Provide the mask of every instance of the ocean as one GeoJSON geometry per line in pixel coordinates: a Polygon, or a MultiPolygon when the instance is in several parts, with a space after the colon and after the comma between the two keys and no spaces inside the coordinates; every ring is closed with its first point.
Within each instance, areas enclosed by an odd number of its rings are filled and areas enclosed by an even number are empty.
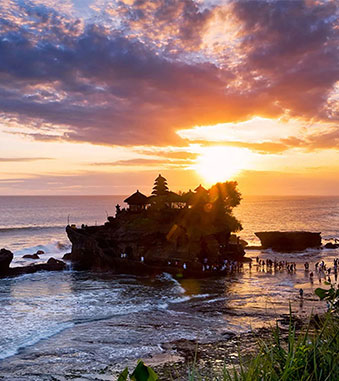
{"type": "MultiPolygon", "coordinates": [[[[297,273],[291,274],[284,271],[274,273],[266,272],[255,266],[250,270],[246,264],[243,272],[225,277],[202,280],[185,279],[179,282],[167,274],[154,278],[72,271],[71,267],[65,272],[37,273],[9,279],[0,279],[0,379],[11,380],[27,380],[106,379],[102,371],[108,366],[111,371],[123,369],[125,365],[132,364],[139,358],[147,359],[168,352],[165,344],[180,339],[187,339],[202,342],[218,340],[229,333],[239,333],[270,324],[282,313],[287,313],[290,301],[294,311],[306,316],[311,310],[322,311],[326,307],[314,297],[313,291],[323,279],[315,278],[314,283],[310,282],[308,273],[304,271],[303,262],[310,261],[312,269],[315,262],[323,260],[330,265],[339,254],[339,250],[308,250],[297,254],[277,253],[270,251],[248,251],[246,256],[293,261],[297,262],[297,273]],[[304,303],[300,303],[298,296],[299,287],[305,290],[304,303]]],[[[0,196],[0,245],[14,252],[13,266],[26,265],[40,260],[22,259],[23,255],[43,250],[40,261],[45,261],[51,257],[60,258],[71,249],[65,231],[67,223],[94,225],[104,223],[108,215],[115,215],[115,204],[123,205],[124,196],[40,196],[0,196]]],[[[339,236],[339,197],[267,197],[251,196],[244,199],[234,212],[241,221],[243,226],[240,236],[253,246],[259,244],[253,232],[265,230],[303,230],[321,232],[324,243],[339,236]]]]}

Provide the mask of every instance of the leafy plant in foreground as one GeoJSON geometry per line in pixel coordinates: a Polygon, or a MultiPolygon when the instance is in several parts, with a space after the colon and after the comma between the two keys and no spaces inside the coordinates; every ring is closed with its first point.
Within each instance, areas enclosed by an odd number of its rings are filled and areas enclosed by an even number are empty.
{"type": "Polygon", "coordinates": [[[137,365],[132,374],[130,376],[127,366],[124,370],[119,376],[118,381],[127,381],[129,376],[129,380],[136,381],[158,381],[159,379],[157,375],[153,370],[151,367],[146,366],[143,362],[143,361],[139,360],[137,365]]]}
{"type": "MultiPolygon", "coordinates": [[[[329,307],[329,312],[338,313],[339,313],[339,290],[338,285],[335,289],[335,285],[331,284],[331,288],[327,289],[318,288],[315,290],[315,294],[322,300],[326,301],[328,303],[329,307]]],[[[331,283],[324,283],[328,285],[331,283]]]]}

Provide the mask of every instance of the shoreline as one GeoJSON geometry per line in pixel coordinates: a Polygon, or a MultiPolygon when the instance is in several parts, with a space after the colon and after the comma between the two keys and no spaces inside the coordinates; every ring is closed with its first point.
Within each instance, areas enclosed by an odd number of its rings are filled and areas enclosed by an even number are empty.
{"type": "MultiPolygon", "coordinates": [[[[141,359],[145,364],[153,369],[159,377],[159,380],[164,380],[183,381],[188,380],[188,374],[193,368],[203,377],[209,377],[213,374],[221,373],[224,367],[228,369],[239,366],[239,360],[249,359],[257,354],[260,342],[264,340],[270,342],[272,340],[274,325],[267,327],[262,327],[256,328],[248,332],[238,334],[232,333],[227,333],[223,339],[219,338],[205,342],[199,342],[195,340],[182,339],[163,344],[164,352],[162,353],[148,356],[141,359]]],[[[284,341],[288,337],[290,318],[288,314],[282,314],[276,321],[277,326],[279,326],[281,337],[284,341]]],[[[305,321],[303,317],[292,314],[291,320],[296,327],[296,334],[301,333],[305,327],[305,321]]],[[[130,361],[126,364],[122,364],[119,372],[115,369],[109,373],[117,377],[127,365],[131,371],[137,365],[137,358],[134,363],[130,361]]],[[[306,322],[310,321],[316,316],[311,314],[307,316],[306,322]]]]}

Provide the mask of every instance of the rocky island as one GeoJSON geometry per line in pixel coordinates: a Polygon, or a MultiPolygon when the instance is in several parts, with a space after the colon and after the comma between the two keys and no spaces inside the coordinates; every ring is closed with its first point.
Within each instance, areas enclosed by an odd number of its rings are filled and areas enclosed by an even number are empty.
{"type": "Polygon", "coordinates": [[[73,263],[74,268],[125,273],[143,274],[167,272],[175,274],[198,276],[202,275],[219,274],[225,272],[227,261],[243,261],[245,253],[239,238],[231,241],[231,233],[238,231],[242,228],[240,222],[232,215],[232,209],[240,203],[241,198],[236,182],[217,183],[209,189],[204,189],[201,185],[193,191],[178,194],[169,190],[166,179],[159,175],[155,181],[151,196],[147,197],[138,191],[125,200],[128,205],[128,209],[122,209],[117,204],[115,217],[108,217],[108,221],[102,226],[83,227],[67,226],[66,231],[69,238],[72,243],[72,250],[70,258],[73,263]]]}
{"type": "Polygon", "coordinates": [[[255,235],[261,240],[262,249],[266,249],[270,248],[276,251],[285,252],[303,251],[308,248],[321,248],[321,233],[316,232],[296,231],[288,231],[284,232],[276,231],[268,231],[266,232],[256,232],[255,235]]]}

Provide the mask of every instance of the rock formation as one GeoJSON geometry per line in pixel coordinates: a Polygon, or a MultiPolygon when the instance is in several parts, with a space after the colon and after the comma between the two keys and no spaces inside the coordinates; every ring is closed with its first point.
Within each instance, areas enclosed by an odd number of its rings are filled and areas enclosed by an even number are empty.
{"type": "Polygon", "coordinates": [[[62,259],[67,260],[71,260],[71,253],[67,253],[63,255],[62,259]]]}
{"type": "Polygon", "coordinates": [[[3,249],[0,250],[0,274],[2,275],[8,273],[10,264],[13,258],[13,253],[10,251],[3,248],[3,249]]]}
{"type": "Polygon", "coordinates": [[[244,251],[239,239],[235,239],[235,244],[230,242],[231,233],[241,230],[241,224],[232,213],[233,208],[240,204],[241,195],[237,188],[237,182],[217,183],[208,190],[200,186],[195,189],[195,193],[191,191],[179,195],[169,190],[166,179],[159,174],[154,184],[152,194],[149,198],[138,191],[125,200],[128,205],[128,209],[121,209],[120,205],[116,205],[116,217],[109,217],[105,225],[88,227],[83,225],[80,230],[71,225],[66,228],[67,235],[72,243],[71,259],[75,268],[122,272],[134,272],[134,266],[140,271],[152,271],[157,268],[167,271],[168,263],[173,269],[173,263],[188,269],[201,271],[203,263],[210,263],[217,267],[222,264],[225,259],[243,259],[244,251]]]}
{"type": "Polygon", "coordinates": [[[27,254],[22,257],[22,258],[31,259],[40,259],[39,255],[36,253],[34,254],[27,254]]]}
{"type": "Polygon", "coordinates": [[[170,272],[175,271],[172,264],[176,263],[181,266],[185,263],[192,272],[200,272],[204,258],[208,259],[209,263],[217,263],[224,259],[243,260],[244,251],[241,245],[228,243],[229,233],[225,232],[214,233],[201,235],[195,230],[189,231],[184,227],[176,223],[171,223],[171,218],[164,213],[152,214],[152,218],[147,217],[147,213],[136,215],[126,212],[125,214],[121,213],[118,218],[111,220],[103,226],[89,227],[79,229],[69,226],[65,229],[72,245],[71,259],[75,268],[105,271],[136,273],[170,272]],[[169,263],[172,265],[167,269],[169,263]]]}
{"type": "Polygon", "coordinates": [[[14,267],[10,267],[10,264],[13,258],[13,254],[10,250],[2,249],[0,251],[0,277],[18,276],[19,275],[34,273],[38,271],[61,271],[66,268],[66,264],[62,261],[52,258],[50,258],[47,263],[33,264],[28,266],[14,267]]]}
{"type": "Polygon", "coordinates": [[[321,248],[321,233],[317,233],[301,231],[291,231],[287,232],[273,231],[268,231],[266,232],[256,232],[255,235],[260,239],[261,243],[263,249],[271,248],[276,251],[285,252],[302,251],[308,248],[321,248]]]}
{"type": "Polygon", "coordinates": [[[339,244],[330,242],[326,243],[324,246],[324,248],[329,249],[335,249],[339,248],[339,244]]]}

